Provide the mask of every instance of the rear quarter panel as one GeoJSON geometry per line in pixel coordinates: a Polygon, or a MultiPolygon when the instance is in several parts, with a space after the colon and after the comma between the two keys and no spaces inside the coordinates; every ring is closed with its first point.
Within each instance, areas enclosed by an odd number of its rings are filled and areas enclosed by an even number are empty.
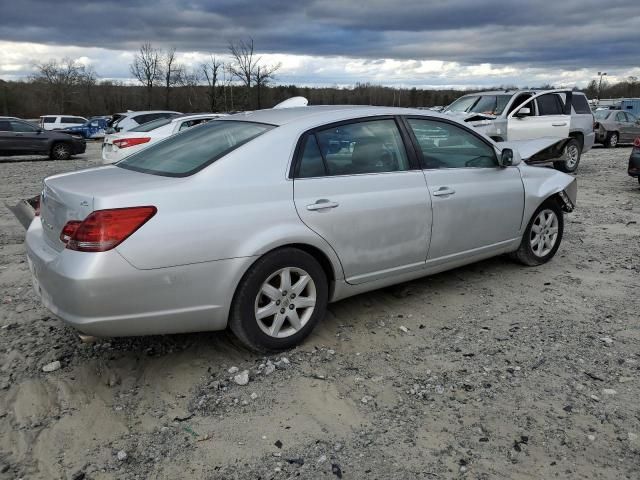
{"type": "Polygon", "coordinates": [[[131,264],[140,269],[148,269],[243,257],[256,257],[285,244],[300,243],[311,245],[323,251],[333,265],[336,278],[342,278],[342,270],[336,255],[326,242],[302,223],[295,209],[293,199],[293,181],[287,179],[287,168],[295,146],[295,138],[277,128],[241,147],[193,176],[175,180],[175,185],[159,189],[127,192],[102,199],[95,209],[137,205],[155,205],[159,212],[131,237],[116,248],[131,264]]]}

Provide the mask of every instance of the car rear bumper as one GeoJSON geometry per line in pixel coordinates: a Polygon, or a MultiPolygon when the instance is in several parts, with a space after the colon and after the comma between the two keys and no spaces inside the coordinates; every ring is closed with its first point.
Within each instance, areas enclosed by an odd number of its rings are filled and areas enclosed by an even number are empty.
{"type": "Polygon", "coordinates": [[[628,166],[628,174],[633,177],[640,177],[640,149],[634,148],[630,156],[628,166]]]}
{"type": "Polygon", "coordinates": [[[27,255],[35,289],[46,308],[59,318],[84,334],[98,336],[132,336],[218,330],[226,328],[229,308],[236,282],[230,280],[239,278],[254,259],[250,258],[231,259],[182,266],[145,270],[136,269],[115,250],[98,253],[87,253],[68,250],[57,251],[48,244],[44,237],[41,222],[36,218],[30,226],[26,237],[27,255]]]}

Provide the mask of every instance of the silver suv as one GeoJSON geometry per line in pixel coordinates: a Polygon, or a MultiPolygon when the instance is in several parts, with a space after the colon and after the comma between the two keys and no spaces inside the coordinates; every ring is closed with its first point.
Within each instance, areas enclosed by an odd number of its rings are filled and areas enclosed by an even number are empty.
{"type": "Polygon", "coordinates": [[[536,139],[543,137],[555,137],[570,138],[565,147],[563,158],[553,161],[554,168],[566,172],[574,172],[577,168],[582,154],[592,148],[595,138],[593,127],[594,119],[586,97],[583,93],[569,90],[502,90],[469,94],[458,99],[445,109],[445,113],[463,117],[465,121],[492,138],[498,142],[536,139]]]}

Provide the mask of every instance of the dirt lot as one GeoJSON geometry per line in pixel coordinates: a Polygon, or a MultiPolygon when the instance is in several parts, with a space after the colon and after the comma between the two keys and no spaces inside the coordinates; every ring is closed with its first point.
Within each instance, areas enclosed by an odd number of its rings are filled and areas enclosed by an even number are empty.
{"type": "MultiPolygon", "coordinates": [[[[549,265],[526,269],[503,257],[333,304],[326,319],[299,349],[266,359],[243,351],[224,333],[142,338],[104,339],[92,345],[81,344],[72,331],[42,308],[32,292],[23,242],[24,231],[8,210],[0,207],[0,478],[105,478],[316,479],[547,478],[638,479],[640,465],[640,187],[625,172],[630,148],[596,149],[584,156],[579,172],[579,206],[567,219],[565,238],[558,255],[549,265]],[[243,387],[233,382],[235,368],[249,371],[250,382],[243,387]],[[46,374],[41,367],[60,360],[61,369],[46,374]]],[[[0,164],[0,200],[11,202],[38,192],[43,176],[97,164],[99,145],[91,144],[87,154],[68,162],[24,161],[0,164]]]]}

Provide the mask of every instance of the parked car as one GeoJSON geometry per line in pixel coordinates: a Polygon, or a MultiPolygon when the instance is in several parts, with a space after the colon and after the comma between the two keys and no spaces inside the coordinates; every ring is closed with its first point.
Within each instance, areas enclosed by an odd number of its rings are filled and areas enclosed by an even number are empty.
{"type": "Polygon", "coordinates": [[[553,137],[571,138],[567,143],[563,158],[553,160],[553,165],[556,169],[566,172],[574,172],[578,167],[581,155],[592,148],[595,138],[593,130],[594,120],[587,98],[583,93],[569,90],[507,90],[476,93],[463,96],[444,109],[446,113],[460,117],[498,142],[504,141],[553,137]]]}
{"type": "Polygon", "coordinates": [[[46,115],[40,117],[40,127],[44,130],[60,130],[79,125],[83,124],[87,122],[86,118],[78,116],[60,115],[46,115]]]}
{"type": "Polygon", "coordinates": [[[626,143],[633,142],[636,137],[640,135],[640,120],[631,113],[618,110],[599,110],[595,112],[595,121],[594,127],[596,134],[596,142],[602,144],[610,148],[614,148],[620,143],[626,143]]]}
{"type": "Polygon", "coordinates": [[[11,117],[0,117],[0,155],[6,156],[21,155],[33,155],[44,154],[55,160],[68,160],[72,155],[84,153],[87,145],[81,136],[57,131],[47,131],[36,125],[11,117]]]}
{"type": "Polygon", "coordinates": [[[114,163],[130,155],[174,134],[196,125],[202,124],[219,117],[224,116],[224,114],[195,114],[193,115],[181,115],[164,118],[160,118],[131,129],[125,132],[114,133],[105,136],[102,147],[102,160],[104,164],[114,163]]]}
{"type": "Polygon", "coordinates": [[[267,351],[290,348],[304,339],[323,316],[329,302],[509,252],[525,265],[541,265],[555,256],[563,235],[563,212],[573,210],[577,191],[576,178],[555,171],[527,166],[520,162],[562,140],[548,139],[520,142],[518,150],[496,142],[460,121],[425,110],[384,107],[321,106],[257,111],[224,117],[173,136],[112,165],[52,176],[44,180],[39,217],[31,223],[26,236],[27,253],[36,288],[46,308],[84,334],[98,336],[148,335],[229,328],[250,348],[267,351]],[[349,139],[349,146],[329,154],[328,145],[349,139]]]}
{"type": "Polygon", "coordinates": [[[640,184],[640,136],[635,139],[632,151],[630,155],[628,167],[628,174],[632,177],[637,178],[640,184]]]}
{"type": "Polygon", "coordinates": [[[160,118],[167,118],[181,114],[179,112],[167,111],[130,111],[130,112],[115,114],[110,125],[111,130],[107,130],[107,134],[127,131],[133,128],[160,118]]]}
{"type": "Polygon", "coordinates": [[[89,119],[85,124],[67,128],[60,131],[71,133],[75,133],[80,135],[86,139],[91,139],[102,138],[105,136],[105,132],[108,127],[108,120],[101,118],[89,119]]]}

